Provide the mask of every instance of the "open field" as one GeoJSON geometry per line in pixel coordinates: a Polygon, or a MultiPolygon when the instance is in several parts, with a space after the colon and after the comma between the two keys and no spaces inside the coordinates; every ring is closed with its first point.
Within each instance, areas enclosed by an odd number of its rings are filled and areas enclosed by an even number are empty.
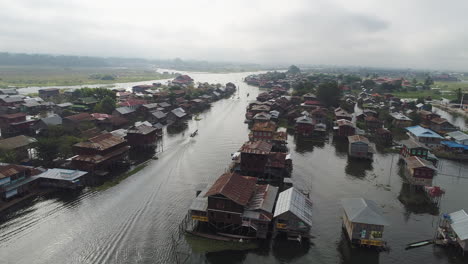
{"type": "Polygon", "coordinates": [[[19,66],[0,66],[0,89],[11,86],[15,87],[44,86],[62,86],[73,85],[96,84],[108,84],[122,82],[132,82],[154,80],[161,79],[174,78],[175,76],[171,74],[162,74],[150,69],[138,68],[133,69],[125,68],[113,68],[109,67],[95,68],[86,67],[80,68],[75,67],[71,68],[49,67],[19,66]]]}

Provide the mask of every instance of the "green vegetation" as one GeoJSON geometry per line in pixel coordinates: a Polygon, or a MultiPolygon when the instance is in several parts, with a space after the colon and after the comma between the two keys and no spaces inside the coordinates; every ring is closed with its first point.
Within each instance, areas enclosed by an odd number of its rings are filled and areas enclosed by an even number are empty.
{"type": "Polygon", "coordinates": [[[103,184],[94,188],[96,190],[100,191],[108,189],[118,184],[125,179],[137,173],[146,167],[146,165],[148,164],[144,163],[137,166],[131,170],[116,177],[111,180],[107,181],[103,184]]]}
{"type": "Polygon", "coordinates": [[[94,108],[94,112],[101,113],[112,114],[116,107],[116,100],[110,97],[111,96],[105,96],[94,108]]]}
{"type": "Polygon", "coordinates": [[[317,99],[327,106],[335,106],[339,105],[341,95],[341,91],[338,86],[336,82],[332,81],[334,82],[321,83],[317,89],[317,99]]]}
{"type": "Polygon", "coordinates": [[[17,87],[40,86],[67,86],[76,85],[99,84],[109,84],[119,82],[129,82],[146,81],[171,78],[175,78],[175,74],[165,73],[158,73],[152,70],[142,69],[127,69],[104,67],[99,68],[91,67],[74,68],[64,67],[48,67],[42,66],[38,67],[28,66],[0,66],[0,87],[5,87],[12,86],[17,87]]]}
{"type": "Polygon", "coordinates": [[[291,65],[288,70],[287,73],[288,74],[300,74],[301,72],[300,68],[294,65],[291,65]]]}

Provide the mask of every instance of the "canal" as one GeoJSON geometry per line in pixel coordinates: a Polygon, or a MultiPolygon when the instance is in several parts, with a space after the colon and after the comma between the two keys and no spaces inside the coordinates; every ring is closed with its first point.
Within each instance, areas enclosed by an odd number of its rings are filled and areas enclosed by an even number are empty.
{"type": "MultiPolygon", "coordinates": [[[[172,235],[177,232],[179,223],[186,214],[198,183],[211,183],[228,168],[231,153],[236,151],[248,137],[248,126],[243,123],[246,106],[259,92],[258,88],[247,85],[241,81],[248,73],[216,74],[190,73],[195,81],[215,83],[233,82],[240,87],[239,96],[215,102],[211,109],[199,115],[201,121],[189,121],[187,129],[174,133],[166,133],[163,142],[164,150],[157,160],[151,160],[145,168],[112,188],[102,191],[85,190],[75,194],[51,194],[25,202],[8,212],[3,212],[0,219],[0,258],[2,263],[170,263],[174,263],[172,235]],[[192,138],[188,135],[197,128],[200,134],[192,138]]],[[[347,157],[347,145],[330,137],[327,142],[297,141],[290,135],[288,141],[294,164],[293,179],[300,188],[309,190],[314,204],[312,238],[308,244],[300,245],[278,241],[264,244],[258,249],[242,251],[205,252],[211,251],[209,246],[196,250],[189,247],[185,249],[188,256],[188,263],[444,263],[466,263],[465,259],[451,250],[429,246],[408,251],[403,250],[407,243],[433,238],[437,222],[437,210],[423,206],[414,206],[406,202],[411,195],[399,176],[398,154],[376,154],[373,162],[350,162],[347,157]],[[343,198],[361,196],[374,200],[380,205],[391,224],[383,234],[392,250],[380,253],[367,250],[352,249],[344,239],[341,227],[341,211],[339,200],[343,198]]],[[[442,159],[440,172],[434,183],[443,187],[447,192],[442,201],[440,212],[450,212],[461,209],[468,209],[466,191],[468,187],[468,166],[442,159]]]]}

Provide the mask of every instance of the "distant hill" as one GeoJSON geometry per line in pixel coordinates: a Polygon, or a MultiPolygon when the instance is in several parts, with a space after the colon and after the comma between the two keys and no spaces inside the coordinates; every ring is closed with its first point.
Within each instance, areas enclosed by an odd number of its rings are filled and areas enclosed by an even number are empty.
{"type": "Polygon", "coordinates": [[[193,60],[187,61],[177,58],[172,60],[154,60],[135,58],[122,58],[112,57],[108,58],[100,57],[59,55],[37,54],[11,53],[5,52],[0,52],[0,66],[38,66],[61,67],[134,67],[155,66],[161,68],[167,68],[179,70],[194,71],[206,71],[210,72],[233,71],[247,71],[258,70],[262,68],[259,64],[241,64],[221,62],[217,62],[197,61],[193,60]]]}

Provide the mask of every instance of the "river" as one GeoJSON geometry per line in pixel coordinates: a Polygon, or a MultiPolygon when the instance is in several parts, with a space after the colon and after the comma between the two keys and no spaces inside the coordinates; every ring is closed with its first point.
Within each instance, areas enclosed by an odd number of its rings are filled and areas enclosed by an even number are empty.
{"type": "MultiPolygon", "coordinates": [[[[196,186],[200,183],[211,183],[225,171],[230,161],[230,154],[236,151],[248,137],[248,126],[243,123],[246,106],[259,92],[258,88],[246,85],[241,79],[249,73],[216,74],[192,73],[195,81],[215,83],[233,82],[240,87],[240,99],[234,98],[222,100],[214,103],[211,109],[201,114],[201,121],[189,121],[186,131],[164,135],[164,150],[159,159],[150,161],[146,167],[114,187],[103,191],[85,190],[76,194],[59,193],[33,199],[21,204],[9,212],[3,212],[0,221],[0,263],[48,263],[173,263],[171,235],[175,233],[195,194],[196,186]],[[188,134],[198,128],[200,133],[192,139],[188,134]]],[[[308,189],[314,205],[311,243],[300,246],[279,241],[265,244],[259,249],[247,251],[228,251],[208,253],[187,249],[188,263],[403,263],[463,263],[467,260],[447,249],[430,246],[404,251],[406,243],[433,238],[438,217],[430,214],[433,209],[403,205],[398,198],[401,194],[406,195],[408,191],[402,186],[402,179],[398,172],[398,154],[376,154],[373,162],[350,162],[347,157],[347,145],[332,139],[325,143],[309,142],[298,142],[290,135],[288,141],[294,164],[292,179],[303,189],[308,189]],[[369,250],[351,249],[343,237],[341,226],[341,208],[339,202],[341,198],[361,196],[374,200],[380,205],[391,224],[383,233],[392,251],[380,253],[369,250]]],[[[435,184],[443,187],[447,192],[441,203],[441,212],[450,212],[461,209],[468,209],[468,203],[465,195],[468,187],[468,166],[443,159],[440,173],[435,180],[435,184]]]]}

